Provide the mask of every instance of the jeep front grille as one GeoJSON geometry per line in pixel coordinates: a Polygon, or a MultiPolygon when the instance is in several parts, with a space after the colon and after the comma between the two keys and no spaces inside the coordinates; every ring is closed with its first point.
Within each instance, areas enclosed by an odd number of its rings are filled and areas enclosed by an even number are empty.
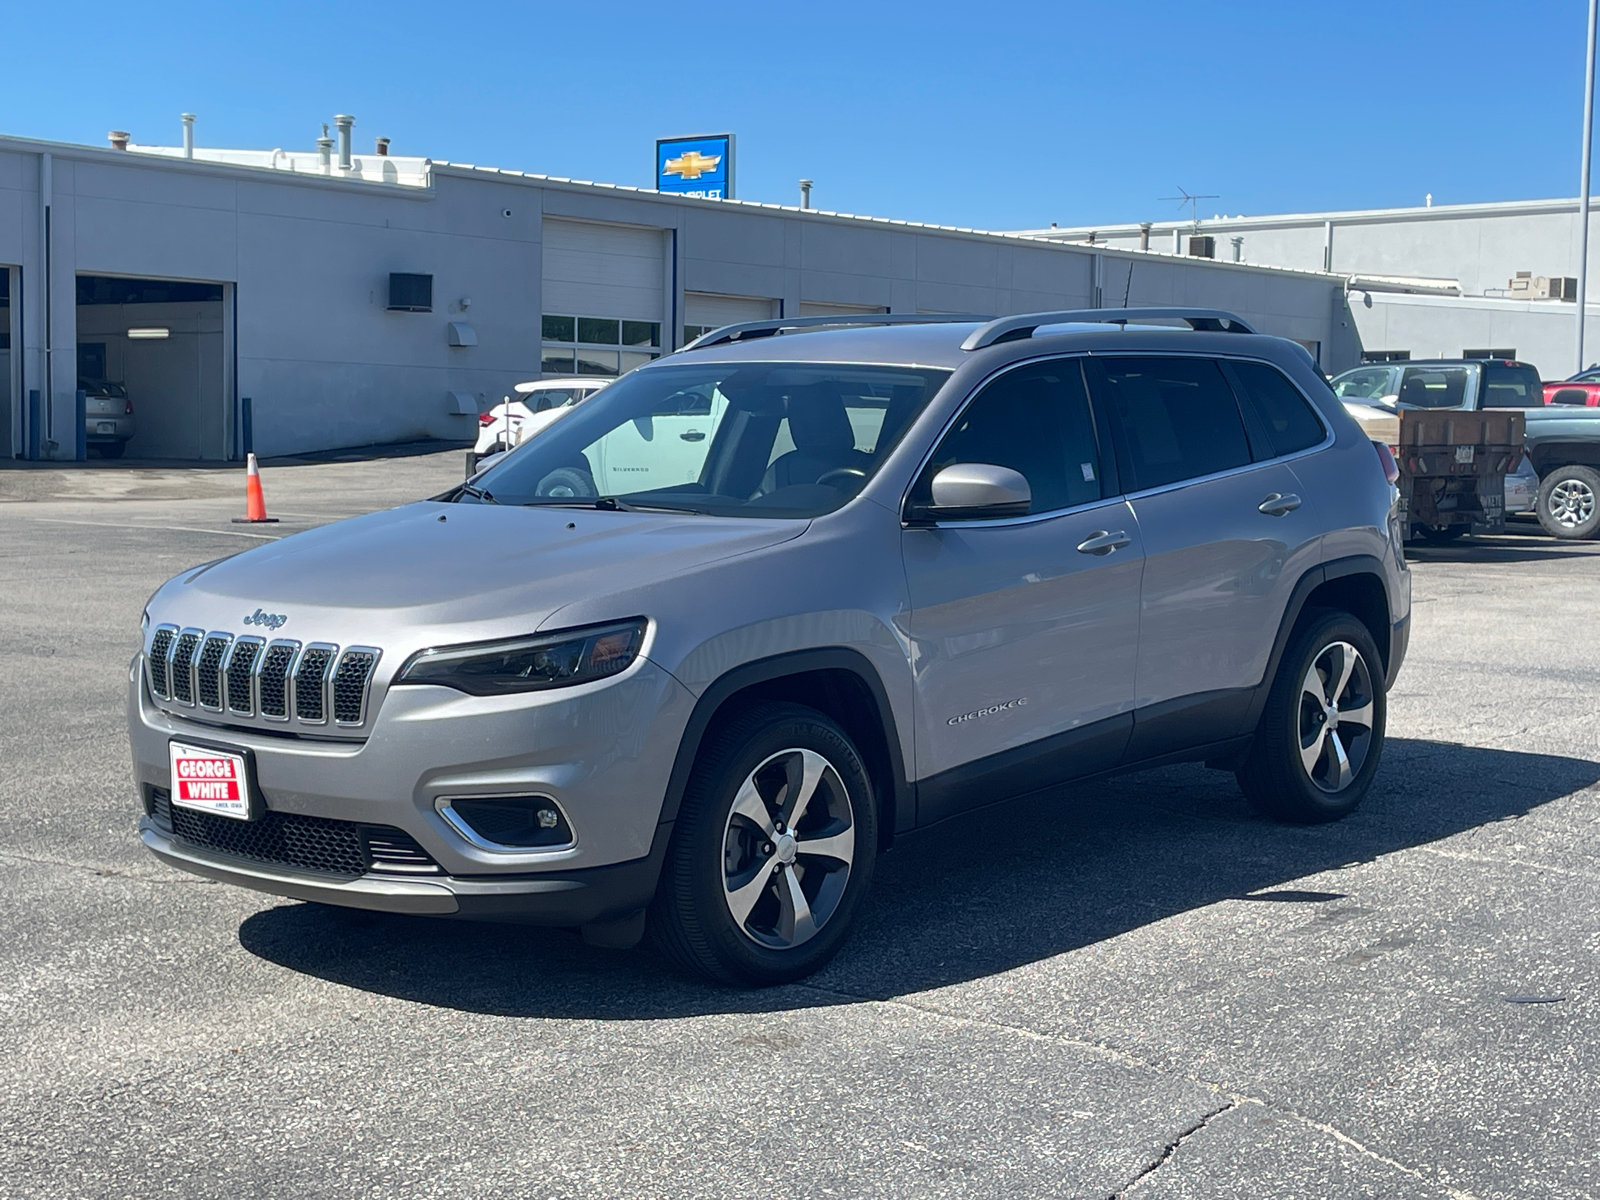
{"type": "Polygon", "coordinates": [[[371,684],[382,651],[370,646],[341,647],[332,643],[279,640],[163,625],[153,631],[144,661],[151,694],[173,707],[199,708],[230,716],[312,726],[360,727],[366,722],[371,684]]]}

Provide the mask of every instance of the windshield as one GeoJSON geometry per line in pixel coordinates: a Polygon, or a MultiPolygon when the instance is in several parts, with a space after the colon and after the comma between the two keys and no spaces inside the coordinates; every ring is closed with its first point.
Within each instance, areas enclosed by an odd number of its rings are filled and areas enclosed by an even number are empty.
{"type": "Polygon", "coordinates": [[[622,508],[661,508],[727,516],[816,516],[839,507],[866,484],[912,419],[948,378],[949,371],[906,367],[797,363],[705,362],[643,369],[626,376],[455,493],[456,502],[513,505],[572,504],[622,508]]]}

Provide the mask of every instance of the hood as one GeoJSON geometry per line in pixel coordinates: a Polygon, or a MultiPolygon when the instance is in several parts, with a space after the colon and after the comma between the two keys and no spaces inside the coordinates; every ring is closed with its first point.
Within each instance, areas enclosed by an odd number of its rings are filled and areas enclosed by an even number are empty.
{"type": "Polygon", "coordinates": [[[529,633],[559,607],[691,571],[710,562],[758,550],[798,536],[809,524],[801,520],[746,520],[678,514],[424,502],[331,524],[270,543],[175,578],[157,593],[150,606],[152,620],[239,633],[262,632],[243,623],[258,610],[285,620],[272,626],[278,637],[350,641],[372,636],[372,625],[461,628],[463,639],[498,636],[501,621],[529,633]]]}

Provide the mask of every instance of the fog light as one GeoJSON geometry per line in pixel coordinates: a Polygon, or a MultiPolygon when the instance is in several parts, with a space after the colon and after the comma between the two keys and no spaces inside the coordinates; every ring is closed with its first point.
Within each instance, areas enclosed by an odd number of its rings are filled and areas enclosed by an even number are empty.
{"type": "Polygon", "coordinates": [[[564,848],[576,841],[573,832],[559,806],[547,796],[507,796],[503,797],[443,798],[437,802],[438,812],[469,842],[484,849],[503,851],[564,848]]]}

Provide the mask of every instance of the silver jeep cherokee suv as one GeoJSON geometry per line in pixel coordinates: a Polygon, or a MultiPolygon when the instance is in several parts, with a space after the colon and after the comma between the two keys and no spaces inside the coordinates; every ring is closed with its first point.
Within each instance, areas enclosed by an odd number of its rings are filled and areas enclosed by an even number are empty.
{"type": "Polygon", "coordinates": [[[756,985],[798,978],[823,964],[843,940],[881,854],[897,836],[1024,792],[1154,764],[1196,760],[1231,771],[1259,810],[1287,821],[1325,822],[1353,811],[1374,778],[1384,737],[1385,696],[1407,648],[1410,593],[1390,486],[1377,453],[1301,348],[1216,311],[1136,308],[982,319],[878,316],[789,320],[728,327],[628,376],[494,467],[441,497],[319,528],[180,574],[154,594],[130,680],[130,720],[143,842],[167,864],[269,893],[361,908],[578,927],[596,944],[631,945],[646,931],[676,964],[720,980],[756,985]]]}

